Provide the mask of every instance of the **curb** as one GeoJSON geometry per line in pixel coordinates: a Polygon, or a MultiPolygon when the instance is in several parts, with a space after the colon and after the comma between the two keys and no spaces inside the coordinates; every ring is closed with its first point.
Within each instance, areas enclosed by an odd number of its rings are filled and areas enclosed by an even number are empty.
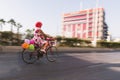
{"type": "MultiPolygon", "coordinates": [[[[120,51],[120,48],[112,49],[114,48],[85,48],[71,47],[58,47],[58,51],[62,53],[75,53],[73,52],[78,53],[85,53],[98,52],[113,52],[120,51]]],[[[2,49],[2,51],[0,51],[1,52],[21,52],[22,50],[21,46],[3,46],[2,49]]]]}
{"type": "Polygon", "coordinates": [[[103,52],[116,52],[120,51],[120,49],[116,49],[108,48],[76,48],[72,47],[74,48],[68,47],[64,47],[62,48],[61,46],[60,50],[58,47],[59,52],[66,53],[66,52],[69,53],[87,53],[100,52],[98,53],[103,52]]]}

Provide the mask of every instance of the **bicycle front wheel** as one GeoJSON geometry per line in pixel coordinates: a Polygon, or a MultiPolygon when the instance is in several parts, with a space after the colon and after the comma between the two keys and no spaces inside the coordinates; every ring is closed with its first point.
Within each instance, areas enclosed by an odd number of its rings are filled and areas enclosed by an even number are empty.
{"type": "Polygon", "coordinates": [[[56,60],[58,56],[57,48],[54,46],[52,46],[48,48],[47,51],[46,56],[48,61],[52,62],[56,61],[56,60]]]}
{"type": "Polygon", "coordinates": [[[32,52],[28,50],[23,50],[22,53],[22,58],[25,63],[32,64],[37,60],[37,52],[35,51],[36,52],[32,52]]]}

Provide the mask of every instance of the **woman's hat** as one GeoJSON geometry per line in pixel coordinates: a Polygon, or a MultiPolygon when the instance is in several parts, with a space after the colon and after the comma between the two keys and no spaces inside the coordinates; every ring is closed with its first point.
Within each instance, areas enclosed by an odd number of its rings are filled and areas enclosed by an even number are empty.
{"type": "Polygon", "coordinates": [[[42,22],[36,22],[35,26],[38,28],[41,28],[42,24],[42,22]]]}

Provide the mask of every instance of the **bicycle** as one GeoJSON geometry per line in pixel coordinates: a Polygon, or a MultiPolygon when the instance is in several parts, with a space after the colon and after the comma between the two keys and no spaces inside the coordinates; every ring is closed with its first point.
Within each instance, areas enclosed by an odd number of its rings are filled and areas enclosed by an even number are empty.
{"type": "Polygon", "coordinates": [[[46,53],[44,53],[42,52],[40,47],[36,46],[35,45],[35,50],[33,51],[28,50],[30,49],[23,49],[22,54],[22,59],[25,63],[32,64],[38,60],[44,56],[42,55],[45,55],[48,61],[52,62],[56,61],[56,59],[58,56],[58,52],[56,51],[58,51],[56,46],[54,46],[55,42],[53,39],[47,39],[47,40],[49,44],[49,45],[46,50],[46,53]]]}

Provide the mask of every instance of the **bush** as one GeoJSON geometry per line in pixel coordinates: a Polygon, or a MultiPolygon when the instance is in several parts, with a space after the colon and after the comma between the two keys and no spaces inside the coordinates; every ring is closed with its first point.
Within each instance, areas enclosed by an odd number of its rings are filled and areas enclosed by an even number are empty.
{"type": "Polygon", "coordinates": [[[59,46],[63,46],[72,47],[83,47],[86,46],[84,47],[91,46],[88,44],[91,44],[91,41],[87,40],[84,40],[76,38],[66,38],[58,37],[56,38],[59,43],[59,46]]]}
{"type": "Polygon", "coordinates": [[[97,47],[98,47],[111,48],[120,48],[120,42],[108,42],[104,41],[100,41],[98,42],[97,43],[97,47]]]}

